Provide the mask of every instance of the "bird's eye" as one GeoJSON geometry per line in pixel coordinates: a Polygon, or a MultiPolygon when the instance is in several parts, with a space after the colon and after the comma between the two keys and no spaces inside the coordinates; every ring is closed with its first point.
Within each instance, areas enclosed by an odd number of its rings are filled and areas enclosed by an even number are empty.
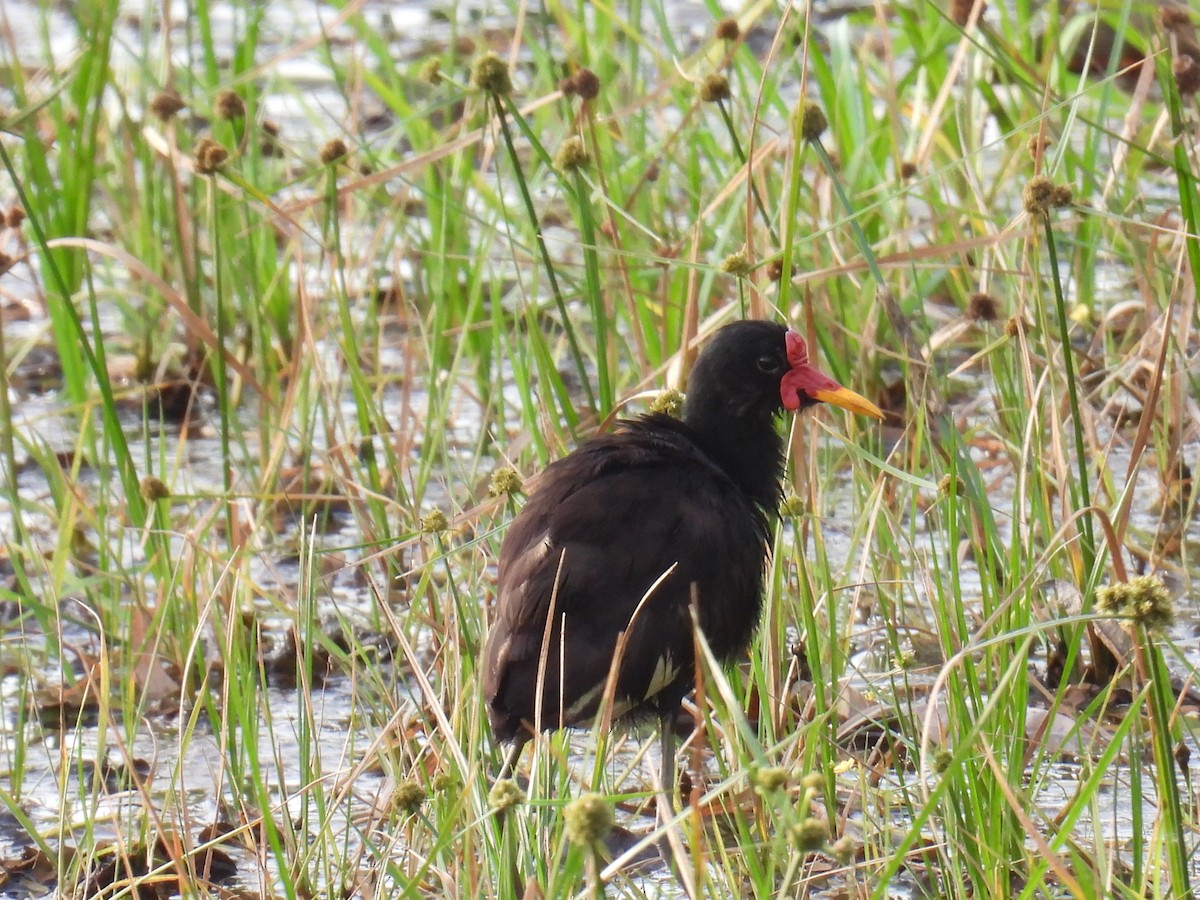
{"type": "Polygon", "coordinates": [[[766,374],[777,374],[781,369],[781,365],[777,356],[773,355],[765,355],[758,358],[757,362],[757,366],[760,371],[766,374]]]}

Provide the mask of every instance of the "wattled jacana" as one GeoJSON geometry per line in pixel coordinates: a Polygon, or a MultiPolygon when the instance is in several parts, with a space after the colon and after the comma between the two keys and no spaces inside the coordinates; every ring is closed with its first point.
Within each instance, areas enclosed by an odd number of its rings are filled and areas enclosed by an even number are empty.
{"type": "MultiPolygon", "coordinates": [[[[484,680],[489,719],[497,740],[512,743],[506,772],[535,731],[587,724],[601,711],[616,718],[672,715],[694,682],[693,601],[704,636],[719,659],[726,662],[745,650],[760,619],[765,558],[780,499],[785,446],[774,422],[779,412],[826,402],[882,419],[877,406],[817,371],[809,362],[806,344],[798,333],[768,321],[739,321],[721,328],[701,351],[691,372],[682,422],[660,413],[620,422],[614,432],[593,437],[539,475],[525,504],[511,524],[500,550],[497,613],[486,642],[484,680]]],[[[670,729],[664,725],[664,773],[668,762],[670,729]]]]}

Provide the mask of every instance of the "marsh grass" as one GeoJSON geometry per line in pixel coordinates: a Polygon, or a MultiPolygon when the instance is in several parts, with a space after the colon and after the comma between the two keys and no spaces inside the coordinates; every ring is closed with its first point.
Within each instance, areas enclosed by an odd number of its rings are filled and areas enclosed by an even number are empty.
{"type": "Polygon", "coordinates": [[[1196,271],[1200,271],[1195,99],[1176,90],[1167,43],[1149,4],[1117,1],[1061,18],[1023,2],[989,8],[975,24],[924,1],[845,11],[744,9],[735,40],[715,37],[718,8],[655,3],[498,9],[506,27],[487,32],[451,5],[422,45],[388,37],[375,8],[320,6],[326,29],[275,43],[277,5],[196,3],[187,27],[123,20],[116,2],[71,6],[80,41],[67,61],[6,40],[2,202],[26,217],[0,234],[13,266],[0,280],[4,302],[33,301],[34,321],[3,330],[0,417],[6,518],[4,805],[58,883],[124,897],[155,879],[213,897],[214,850],[239,868],[235,890],[292,898],[343,892],[505,897],[678,893],[769,896],[830,889],[879,898],[896,886],[920,896],[1189,896],[1198,822],[1185,749],[1193,747],[1194,612],[1196,271]],[[702,654],[693,735],[679,756],[691,788],[670,832],[678,877],[617,866],[565,837],[564,808],[590,790],[616,804],[617,825],[655,842],[652,733],[546,735],[522,761],[520,795],[494,792],[501,756],[488,735],[478,671],[499,541],[521,495],[489,495],[491,473],[504,465],[527,477],[649,390],[675,384],[710,328],[743,313],[786,318],[809,337],[828,371],[894,413],[885,428],[823,412],[792,422],[787,512],[775,538],[764,623],[743,665],[724,671],[702,654]],[[1184,626],[1164,633],[1131,621],[1125,652],[1097,679],[1095,591],[1132,569],[1164,575],[1184,626]],[[1131,94],[1113,56],[1078,76],[1065,48],[1100,21],[1159,53],[1131,94]],[[48,345],[62,370],[57,409],[68,435],[27,416],[26,359],[48,345]],[[512,91],[471,85],[471,64],[490,45],[511,67],[512,91]],[[329,77],[316,98],[280,74],[287,59],[308,54],[329,77]],[[1070,204],[1027,213],[1021,191],[1037,176],[1072,192],[1070,204]],[[187,412],[164,417],[157,387],[186,384],[187,412]],[[594,99],[559,89],[585,67],[601,84],[594,99]],[[582,141],[586,164],[556,168],[555,153],[569,137],[582,141]],[[820,136],[803,133],[805,100],[828,118],[820,136]],[[185,103],[173,116],[150,113],[168,87],[185,103]],[[992,297],[997,319],[971,318],[976,293],[992,297]],[[725,75],[729,96],[702,98],[706,77],[725,75]],[[282,99],[308,117],[271,123],[282,99]],[[728,273],[721,262],[744,251],[748,270],[728,273]],[[107,760],[115,787],[88,773],[107,760]]]}

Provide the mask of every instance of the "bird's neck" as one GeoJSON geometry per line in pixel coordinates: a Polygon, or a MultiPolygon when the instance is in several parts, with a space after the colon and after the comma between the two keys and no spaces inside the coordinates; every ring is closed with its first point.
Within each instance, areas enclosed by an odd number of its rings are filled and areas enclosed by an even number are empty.
{"type": "Polygon", "coordinates": [[[702,449],[730,478],[742,491],[770,517],[776,516],[780,500],[784,458],[784,443],[771,418],[731,419],[726,416],[714,417],[704,416],[702,411],[688,411],[685,420],[702,449]]]}

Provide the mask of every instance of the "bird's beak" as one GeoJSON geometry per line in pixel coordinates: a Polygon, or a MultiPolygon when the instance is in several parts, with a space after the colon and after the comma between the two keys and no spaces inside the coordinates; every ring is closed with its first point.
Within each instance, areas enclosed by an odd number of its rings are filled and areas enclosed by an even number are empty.
{"type": "Polygon", "coordinates": [[[839,386],[833,389],[808,390],[808,395],[814,400],[840,407],[855,413],[880,419],[884,419],[884,413],[876,405],[859,394],[847,388],[839,386]]]}

